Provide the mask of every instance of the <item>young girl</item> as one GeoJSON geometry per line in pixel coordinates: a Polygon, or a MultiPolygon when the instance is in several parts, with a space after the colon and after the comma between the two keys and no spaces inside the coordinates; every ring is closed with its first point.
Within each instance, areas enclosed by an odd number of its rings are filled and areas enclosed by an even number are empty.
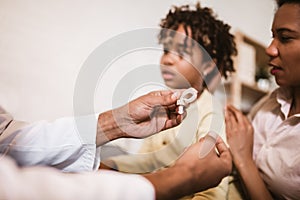
{"type": "MultiPolygon", "coordinates": [[[[229,32],[230,26],[219,20],[215,17],[212,10],[206,7],[202,8],[198,3],[194,9],[189,6],[173,7],[161,22],[161,30],[158,37],[159,43],[163,45],[164,51],[160,61],[161,67],[161,73],[166,85],[170,88],[175,89],[185,89],[192,87],[198,91],[197,100],[188,107],[187,112],[188,114],[180,126],[160,133],[155,136],[145,139],[139,154],[115,157],[104,163],[117,168],[119,171],[137,173],[141,173],[150,172],[170,165],[180,156],[184,149],[204,136],[210,131],[216,132],[225,140],[225,125],[222,106],[212,94],[216,87],[222,76],[226,78],[229,73],[234,71],[232,57],[237,53],[233,35],[229,32]]],[[[226,199],[227,184],[225,182],[222,187],[219,187],[212,192],[208,191],[197,195],[213,199],[226,199]]]]}

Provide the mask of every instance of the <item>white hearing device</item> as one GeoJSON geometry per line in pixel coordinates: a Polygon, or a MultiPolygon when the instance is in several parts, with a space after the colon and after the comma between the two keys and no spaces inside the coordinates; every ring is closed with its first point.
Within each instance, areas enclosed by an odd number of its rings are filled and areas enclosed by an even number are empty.
{"type": "Polygon", "coordinates": [[[183,114],[184,112],[184,107],[186,107],[191,103],[196,100],[198,91],[195,89],[191,87],[192,88],[189,88],[183,92],[180,98],[180,99],[177,100],[177,105],[179,105],[178,110],[178,114],[183,114]]]}

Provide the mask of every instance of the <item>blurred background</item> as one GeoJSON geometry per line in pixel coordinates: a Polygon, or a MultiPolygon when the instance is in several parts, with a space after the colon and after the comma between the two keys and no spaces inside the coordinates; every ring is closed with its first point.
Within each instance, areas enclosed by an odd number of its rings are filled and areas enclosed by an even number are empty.
{"type": "MultiPolygon", "coordinates": [[[[16,119],[30,121],[45,119],[50,120],[60,117],[73,115],[73,98],[76,79],[83,64],[90,54],[102,43],[119,34],[136,29],[150,27],[158,28],[161,19],[165,16],[172,5],[194,4],[198,1],[178,0],[109,0],[93,0],[89,1],[79,0],[0,0],[0,105],[14,115],[16,119]]],[[[200,5],[212,7],[218,17],[232,26],[232,32],[237,35],[240,50],[236,65],[240,67],[235,77],[230,80],[226,86],[228,94],[227,98],[246,112],[253,102],[272,89],[272,83],[268,76],[264,76],[265,72],[265,64],[264,47],[268,45],[271,40],[271,26],[275,5],[274,0],[254,0],[250,1],[232,0],[202,0],[200,5]]],[[[111,98],[113,87],[105,83],[106,90],[95,94],[97,111],[101,112],[112,107],[111,98]]],[[[159,63],[159,57],[152,63],[159,63]]]]}

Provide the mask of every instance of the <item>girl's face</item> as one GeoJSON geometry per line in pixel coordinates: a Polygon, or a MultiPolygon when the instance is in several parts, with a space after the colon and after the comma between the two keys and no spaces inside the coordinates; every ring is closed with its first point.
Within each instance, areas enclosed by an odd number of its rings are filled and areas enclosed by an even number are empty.
{"type": "Polygon", "coordinates": [[[183,89],[193,87],[199,91],[201,91],[203,82],[202,74],[203,66],[203,54],[201,48],[196,44],[192,46],[192,39],[186,37],[191,36],[191,30],[192,29],[188,28],[188,35],[186,35],[183,25],[180,25],[175,35],[169,38],[166,38],[163,44],[164,48],[164,52],[161,58],[160,65],[161,63],[161,73],[166,85],[171,88],[176,89],[183,89]]]}
{"type": "Polygon", "coordinates": [[[300,5],[296,4],[285,4],[279,8],[275,15],[272,27],[273,39],[270,45],[266,50],[267,55],[270,57],[269,65],[271,66],[271,74],[275,76],[277,84],[281,86],[296,87],[300,87],[300,5]]]}

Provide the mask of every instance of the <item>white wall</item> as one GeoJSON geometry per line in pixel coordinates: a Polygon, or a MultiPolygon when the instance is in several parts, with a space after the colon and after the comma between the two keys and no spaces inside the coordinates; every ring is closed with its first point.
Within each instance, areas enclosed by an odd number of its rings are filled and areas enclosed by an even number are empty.
{"type": "MultiPolygon", "coordinates": [[[[93,0],[89,1],[79,0],[0,0],[0,103],[18,119],[30,121],[42,119],[50,119],[73,114],[73,96],[75,81],[81,66],[93,50],[102,43],[112,37],[124,32],[139,28],[150,27],[158,27],[161,18],[164,17],[171,5],[179,5],[196,1],[170,0],[93,0]]],[[[271,39],[270,28],[274,10],[274,0],[254,0],[250,1],[242,0],[203,0],[202,5],[212,6],[220,18],[232,25],[233,29],[239,29],[263,44],[267,45],[271,39]]],[[[108,108],[110,104],[102,101],[111,101],[108,94],[102,93],[97,105],[105,104],[103,110],[108,108]]]]}

